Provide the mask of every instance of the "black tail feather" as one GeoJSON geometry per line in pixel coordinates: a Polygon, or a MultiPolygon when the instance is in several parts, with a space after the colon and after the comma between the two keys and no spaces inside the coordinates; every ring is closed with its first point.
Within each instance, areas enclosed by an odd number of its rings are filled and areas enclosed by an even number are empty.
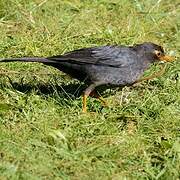
{"type": "Polygon", "coordinates": [[[22,62],[20,61],[25,62],[32,62],[47,63],[58,63],[53,60],[47,59],[49,58],[37,57],[23,57],[21,58],[10,58],[0,59],[0,63],[3,62],[16,62],[17,61],[22,62]]]}

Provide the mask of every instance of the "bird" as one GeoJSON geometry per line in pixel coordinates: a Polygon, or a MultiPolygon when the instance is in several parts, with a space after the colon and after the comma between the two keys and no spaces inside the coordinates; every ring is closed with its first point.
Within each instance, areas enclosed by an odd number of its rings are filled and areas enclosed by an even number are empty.
{"type": "MultiPolygon", "coordinates": [[[[11,58],[4,58],[0,59],[0,62],[13,62],[17,61],[24,62],[37,62],[42,63],[45,65],[51,66],[69,75],[73,78],[77,79],[87,85],[83,93],[83,102],[82,111],[87,113],[87,98],[90,96],[97,98],[105,104],[105,102],[97,92],[98,87],[103,87],[107,88],[112,87],[119,87],[130,86],[134,84],[143,80],[143,79],[140,79],[146,69],[147,70],[150,66],[150,65],[159,61],[170,62],[174,60],[174,57],[166,55],[164,50],[162,46],[156,44],[151,42],[145,42],[140,44],[135,44],[131,46],[119,45],[107,45],[85,48],[78,49],[64,54],[50,57],[33,57],[11,58]]],[[[156,77],[156,75],[144,79],[146,80],[156,77]]]]}

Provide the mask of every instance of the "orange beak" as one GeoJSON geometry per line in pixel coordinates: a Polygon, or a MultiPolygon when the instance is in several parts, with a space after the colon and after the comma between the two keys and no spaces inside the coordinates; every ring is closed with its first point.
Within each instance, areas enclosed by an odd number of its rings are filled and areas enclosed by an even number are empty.
{"type": "Polygon", "coordinates": [[[170,56],[166,55],[159,57],[160,61],[169,62],[171,62],[175,60],[175,57],[170,56]]]}

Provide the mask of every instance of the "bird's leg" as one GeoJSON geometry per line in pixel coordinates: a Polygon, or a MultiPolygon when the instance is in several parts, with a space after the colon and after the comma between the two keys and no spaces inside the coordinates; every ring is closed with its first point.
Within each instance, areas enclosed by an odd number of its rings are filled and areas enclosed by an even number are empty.
{"type": "Polygon", "coordinates": [[[92,84],[87,88],[85,90],[83,96],[83,107],[82,111],[85,112],[87,112],[87,98],[95,88],[96,86],[96,84],[92,84]]]}
{"type": "Polygon", "coordinates": [[[148,80],[161,76],[163,74],[164,74],[166,68],[166,64],[165,66],[162,66],[160,70],[161,71],[157,71],[159,72],[153,74],[153,75],[146,77],[138,80],[133,84],[139,83],[143,81],[148,80]]]}
{"type": "Polygon", "coordinates": [[[83,107],[82,111],[85,112],[87,112],[87,96],[84,92],[83,97],[83,107]]]}
{"type": "Polygon", "coordinates": [[[108,106],[107,103],[102,96],[100,96],[96,90],[95,90],[91,92],[89,96],[90,96],[99,100],[103,105],[104,106],[108,106]]]}

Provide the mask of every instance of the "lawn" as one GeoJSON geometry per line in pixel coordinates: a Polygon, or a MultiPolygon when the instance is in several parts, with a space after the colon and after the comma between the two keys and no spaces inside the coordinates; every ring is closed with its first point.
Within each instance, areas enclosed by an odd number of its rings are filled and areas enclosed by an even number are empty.
{"type": "MultiPolygon", "coordinates": [[[[97,100],[88,98],[88,113],[82,113],[82,101],[80,93],[83,88],[82,84],[53,68],[36,63],[0,63],[0,179],[4,180],[9,179],[83,179],[111,179],[115,180],[128,179],[172,179],[176,180],[180,179],[180,67],[179,59],[180,53],[180,4],[178,0],[151,0],[145,1],[137,0],[26,0],[0,0],[0,49],[1,57],[46,56],[56,55],[79,48],[110,44],[117,44],[130,45],[150,41],[162,45],[169,54],[176,56],[176,61],[168,63],[165,74],[158,78],[144,82],[134,87],[126,87],[122,89],[108,90],[103,94],[109,106],[103,108],[97,100]]],[[[158,70],[159,65],[153,65],[145,74],[145,76],[158,70]]]]}

